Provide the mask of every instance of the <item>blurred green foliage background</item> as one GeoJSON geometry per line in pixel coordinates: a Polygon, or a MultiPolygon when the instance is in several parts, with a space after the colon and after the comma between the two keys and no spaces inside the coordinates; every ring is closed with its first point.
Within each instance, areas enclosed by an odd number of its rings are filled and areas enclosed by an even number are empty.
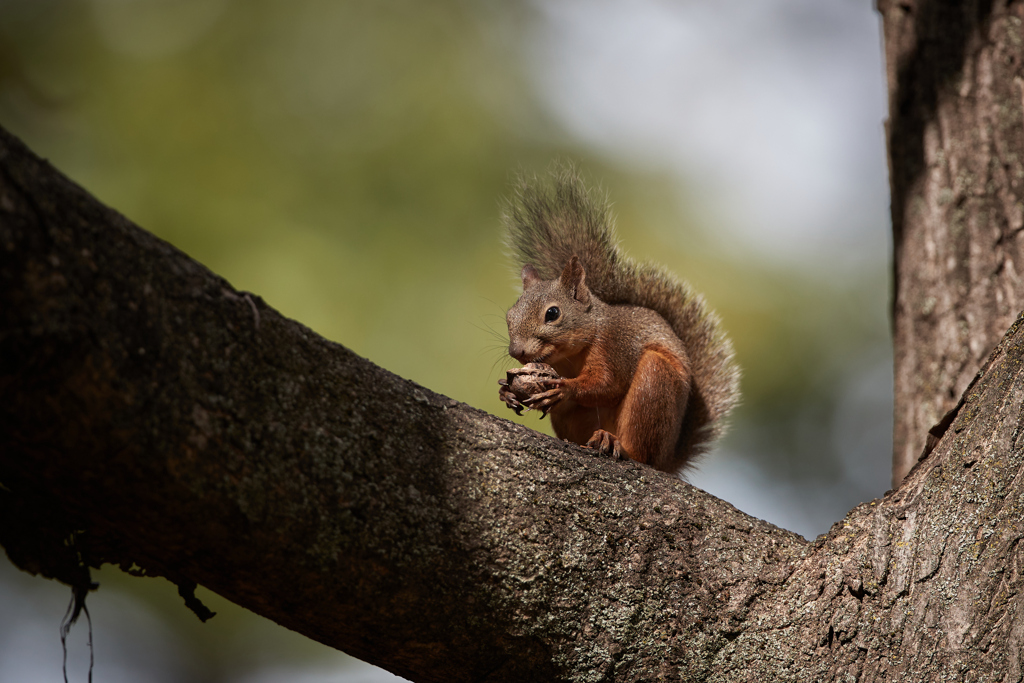
{"type": "MultiPolygon", "coordinates": [[[[555,158],[573,158],[614,203],[621,238],[630,255],[664,263],[703,291],[733,338],[744,374],[744,400],[720,457],[830,499],[809,533],[821,533],[853,504],[885,492],[884,478],[848,476],[835,416],[850,396],[850,377],[888,361],[887,264],[881,260],[858,273],[829,274],[827,264],[801,269],[766,261],[742,245],[716,239],[707,198],[687,195],[665,169],[631,163],[584,146],[547,111],[525,71],[522,34],[539,18],[532,3],[477,0],[387,0],[334,2],[326,0],[1,0],[0,5],[0,123],[94,195],[280,311],[392,371],[441,393],[511,419],[496,398],[496,381],[513,362],[505,354],[504,311],[517,297],[517,283],[501,247],[500,206],[516,171],[543,173],[555,158]]],[[[185,662],[147,675],[153,680],[252,680],[255,665],[277,666],[309,655],[342,664],[322,649],[210,596],[220,616],[200,626],[165,582],[131,579],[105,568],[92,603],[101,603],[107,587],[128,592],[160,616],[185,662]]],[[[39,591],[7,567],[1,574],[8,591],[39,591]]],[[[886,472],[889,454],[883,447],[870,454],[872,472],[886,472]]],[[[104,665],[103,640],[97,635],[97,672],[104,665]]],[[[53,649],[60,612],[39,617],[52,622],[53,649]]],[[[521,421],[535,428],[547,428],[528,413],[521,421]]],[[[879,429],[876,409],[871,424],[851,429],[879,429]]]]}

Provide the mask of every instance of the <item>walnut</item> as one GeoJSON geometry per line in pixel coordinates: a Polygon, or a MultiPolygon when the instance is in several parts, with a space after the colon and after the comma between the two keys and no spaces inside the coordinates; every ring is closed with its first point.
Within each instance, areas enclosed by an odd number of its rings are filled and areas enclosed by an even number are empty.
{"type": "Polygon", "coordinates": [[[499,380],[499,398],[519,415],[521,415],[525,402],[536,395],[544,392],[550,388],[547,383],[560,377],[552,366],[542,363],[530,363],[522,367],[507,371],[506,379],[499,380]]]}

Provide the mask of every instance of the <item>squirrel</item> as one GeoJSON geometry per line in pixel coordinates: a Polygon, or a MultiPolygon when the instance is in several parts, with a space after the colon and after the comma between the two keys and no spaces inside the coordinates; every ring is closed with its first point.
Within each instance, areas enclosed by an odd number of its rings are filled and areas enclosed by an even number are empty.
{"type": "Polygon", "coordinates": [[[547,363],[555,369],[521,405],[504,380],[498,396],[518,412],[524,405],[550,415],[556,436],[621,458],[625,456],[670,473],[680,473],[724,433],[726,418],[739,399],[739,371],[734,361],[732,346],[703,297],[659,267],[631,262],[617,247],[608,202],[595,200],[572,167],[559,167],[549,187],[520,178],[514,198],[508,203],[504,217],[508,247],[520,271],[524,291],[507,313],[510,355],[522,364],[547,363]]]}

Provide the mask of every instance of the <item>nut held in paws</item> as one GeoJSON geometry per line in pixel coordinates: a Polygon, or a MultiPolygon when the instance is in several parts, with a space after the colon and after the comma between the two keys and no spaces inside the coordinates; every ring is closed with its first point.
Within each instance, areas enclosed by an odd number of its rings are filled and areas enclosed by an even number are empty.
{"type": "Polygon", "coordinates": [[[530,363],[523,367],[507,371],[507,385],[519,401],[523,401],[545,390],[544,383],[560,377],[552,366],[542,363],[530,363]]]}

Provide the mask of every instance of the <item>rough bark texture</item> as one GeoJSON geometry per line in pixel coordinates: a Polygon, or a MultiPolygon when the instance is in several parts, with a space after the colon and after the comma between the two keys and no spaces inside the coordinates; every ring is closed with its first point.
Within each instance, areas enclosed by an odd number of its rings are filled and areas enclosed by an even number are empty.
{"type": "Polygon", "coordinates": [[[1024,324],[1014,325],[929,455],[897,493],[858,508],[814,544],[745,515],[720,500],[642,465],[602,458],[463,405],[396,377],[281,315],[100,204],[0,131],[0,461],[0,542],[19,567],[87,588],[88,566],[111,561],[140,574],[166,575],[188,594],[197,583],[301,633],[417,681],[764,681],[1020,680],[1024,617],[1020,548],[1024,500],[1020,420],[1024,398],[1024,324]]]}
{"type": "Polygon", "coordinates": [[[894,309],[895,401],[893,483],[897,485],[921,455],[928,432],[956,402],[982,362],[1024,306],[1024,234],[1024,55],[1023,4],[1014,1],[878,0],[883,15],[890,112],[888,131],[894,243],[894,309]]]}
{"type": "Polygon", "coordinates": [[[0,414],[0,541],[16,565],[81,586],[88,585],[86,566],[109,562],[176,581],[187,594],[195,582],[301,633],[417,681],[512,681],[574,679],[652,680],[652,672],[704,672],[741,626],[751,600],[781,583],[807,544],[670,477],[637,464],[602,459],[430,392],[385,371],[291,321],[99,204],[5,134],[0,137],[0,414]]]}

